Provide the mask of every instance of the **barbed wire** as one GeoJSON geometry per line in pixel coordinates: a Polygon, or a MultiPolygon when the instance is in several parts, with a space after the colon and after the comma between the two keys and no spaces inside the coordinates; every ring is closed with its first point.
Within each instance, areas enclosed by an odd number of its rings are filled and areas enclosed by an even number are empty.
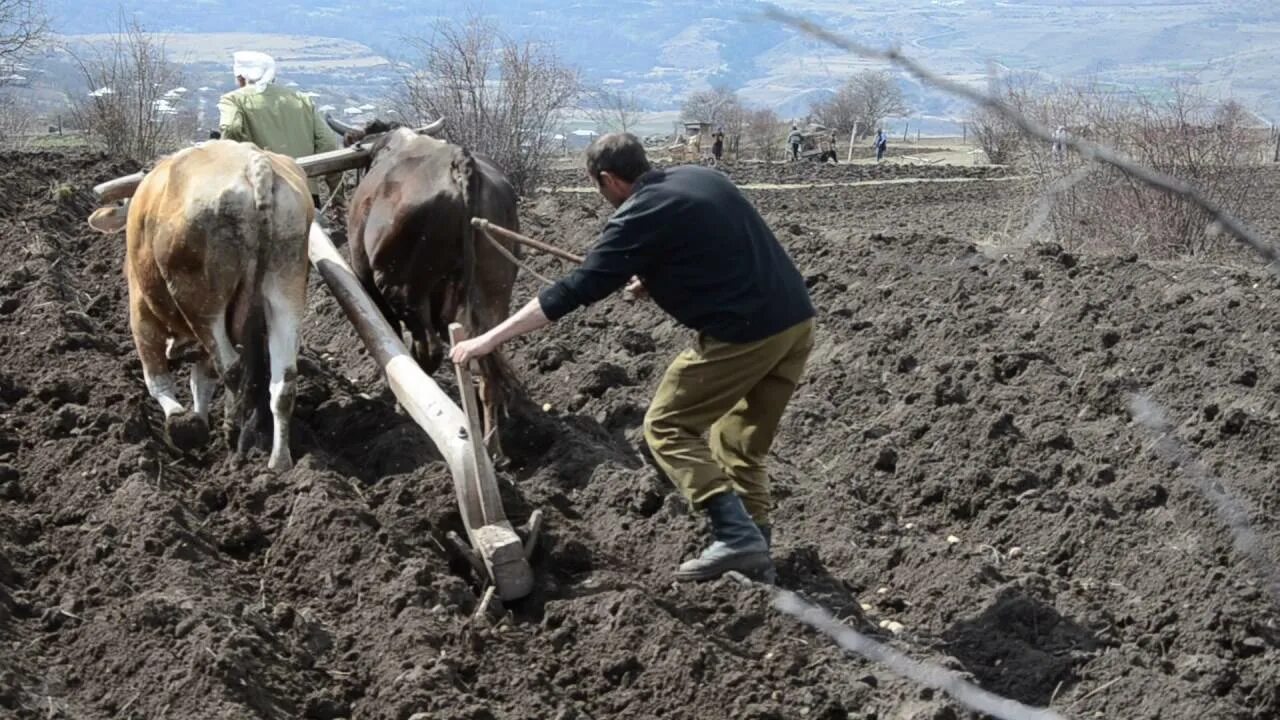
{"type": "MultiPolygon", "coordinates": [[[[991,110],[1012,123],[1025,133],[1048,143],[1056,142],[1052,130],[1029,118],[996,96],[941,76],[894,48],[883,50],[869,47],[824,29],[809,21],[774,7],[767,7],[764,12],[765,16],[833,46],[866,58],[888,62],[903,70],[923,83],[991,110]]],[[[1157,189],[1198,206],[1212,219],[1211,226],[1217,226],[1249,247],[1265,259],[1275,272],[1280,272],[1280,250],[1256,233],[1231,213],[1184,181],[1140,164],[1103,145],[1069,136],[1059,140],[1086,159],[1102,163],[1157,189]]]]}
{"type": "MultiPolygon", "coordinates": [[[[992,111],[1018,127],[1024,133],[1047,143],[1062,142],[1086,160],[1104,164],[1156,189],[1201,208],[1211,220],[1210,229],[1226,232],[1263,258],[1272,272],[1280,272],[1280,251],[1233,214],[1183,180],[1144,166],[1104,145],[1071,137],[1055,139],[1053,131],[1029,118],[994,95],[942,77],[894,48],[881,51],[830,32],[808,21],[771,6],[765,10],[765,16],[833,46],[866,58],[888,62],[928,85],[992,111]]],[[[973,710],[1005,720],[1065,720],[1054,710],[1033,708],[977,687],[946,668],[911,658],[840,623],[827,611],[803,600],[793,593],[772,588],[774,608],[828,635],[842,647],[884,667],[905,678],[943,692],[973,710]]],[[[1159,456],[1178,467],[1214,507],[1231,534],[1236,551],[1248,558],[1275,600],[1280,604],[1280,573],[1267,556],[1259,536],[1249,524],[1247,507],[1223,484],[1213,478],[1207,467],[1174,436],[1163,409],[1144,393],[1133,396],[1130,405],[1135,420],[1155,437],[1154,448],[1159,456]]],[[[1083,167],[1054,183],[1040,200],[1030,226],[1020,235],[1024,239],[1046,222],[1055,197],[1081,181],[1088,174],[1083,167]]]]}
{"type": "Polygon", "coordinates": [[[775,609],[829,636],[841,647],[883,667],[906,679],[945,693],[969,709],[1003,720],[1068,720],[1065,716],[1051,709],[1035,708],[983,689],[967,681],[957,673],[932,663],[914,659],[843,624],[825,609],[804,600],[792,592],[757,583],[737,573],[731,573],[734,580],[747,585],[767,589],[772,595],[772,604],[775,609]]]}
{"type": "MultiPolygon", "coordinates": [[[[1056,138],[1051,130],[1029,118],[997,97],[940,76],[896,49],[878,50],[837,35],[810,22],[770,6],[765,11],[766,16],[834,46],[867,58],[886,61],[904,70],[922,82],[991,110],[1014,124],[1025,133],[1047,142],[1063,142],[1086,159],[1109,165],[1135,179],[1200,207],[1213,219],[1212,223],[1255,251],[1265,259],[1273,273],[1280,273],[1280,254],[1275,247],[1226,210],[1185,182],[1128,159],[1106,146],[1072,137],[1056,138]]],[[[1232,534],[1236,549],[1250,559],[1275,600],[1280,604],[1280,573],[1266,555],[1258,537],[1248,523],[1248,514],[1241,502],[1219,482],[1214,480],[1206,468],[1172,434],[1162,408],[1145,395],[1136,395],[1130,403],[1135,419],[1157,437],[1156,450],[1167,460],[1181,468],[1205,497],[1211,501],[1232,534]]],[[[1050,210],[1054,196],[1083,179],[1082,168],[1054,184],[1040,202],[1032,226],[1042,223],[1050,210]]]]}
{"type": "Polygon", "coordinates": [[[1267,555],[1263,543],[1248,521],[1249,510],[1220,479],[1215,478],[1206,465],[1179,441],[1163,407],[1145,393],[1137,393],[1132,396],[1129,403],[1131,412],[1136,422],[1147,430],[1154,438],[1153,448],[1160,458],[1178,467],[1204,497],[1212,503],[1217,513],[1230,532],[1236,551],[1249,560],[1275,602],[1280,608],[1280,575],[1275,564],[1267,555]]]}

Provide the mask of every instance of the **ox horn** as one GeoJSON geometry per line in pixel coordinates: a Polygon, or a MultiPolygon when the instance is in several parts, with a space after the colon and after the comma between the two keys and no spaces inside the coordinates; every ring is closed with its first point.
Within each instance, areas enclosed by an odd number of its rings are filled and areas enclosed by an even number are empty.
{"type": "Polygon", "coordinates": [[[445,119],[442,117],[417,131],[419,132],[417,133],[428,136],[436,136],[444,127],[445,123],[445,119]]]}
{"type": "Polygon", "coordinates": [[[340,135],[345,136],[352,133],[359,134],[363,133],[363,129],[353,126],[333,117],[330,113],[326,113],[324,117],[326,124],[335,132],[340,135]]]}

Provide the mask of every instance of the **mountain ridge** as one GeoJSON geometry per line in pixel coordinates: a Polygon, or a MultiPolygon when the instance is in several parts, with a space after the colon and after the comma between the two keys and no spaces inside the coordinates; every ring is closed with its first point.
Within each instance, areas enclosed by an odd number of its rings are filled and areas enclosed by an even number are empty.
{"type": "MultiPolygon", "coordinates": [[[[992,66],[1029,71],[1050,78],[1085,77],[1140,89],[1164,87],[1176,80],[1190,81],[1211,98],[1237,97],[1267,119],[1280,116],[1280,94],[1270,69],[1280,63],[1280,8],[1263,2],[1108,0],[1009,3],[995,0],[910,0],[853,4],[828,0],[795,0],[776,4],[871,46],[896,46],[942,73],[965,82],[981,82],[992,66]]],[[[481,5],[477,11],[514,36],[550,41],[563,59],[581,69],[588,83],[610,82],[642,97],[652,110],[674,109],[688,93],[716,84],[732,86],[752,105],[775,107],[786,117],[799,113],[802,98],[823,95],[859,69],[880,66],[826,46],[761,17],[765,3],[721,0],[650,2],[646,0],[509,1],[496,10],[481,5]]],[[[234,31],[336,38],[360,44],[390,62],[404,59],[405,36],[427,36],[437,20],[463,18],[469,10],[451,2],[391,2],[374,11],[350,0],[333,0],[323,5],[286,4],[268,16],[251,0],[203,0],[194,4],[136,0],[125,7],[150,31],[208,33],[234,31]]],[[[118,22],[114,11],[69,0],[51,0],[58,31],[67,33],[102,32],[118,22]]],[[[953,119],[964,112],[961,103],[903,79],[915,116],[953,119]]]]}

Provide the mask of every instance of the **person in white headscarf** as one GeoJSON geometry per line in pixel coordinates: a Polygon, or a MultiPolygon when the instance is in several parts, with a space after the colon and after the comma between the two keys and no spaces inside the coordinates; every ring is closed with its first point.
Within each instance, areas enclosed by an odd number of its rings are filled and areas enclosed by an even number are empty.
{"type": "Polygon", "coordinates": [[[259,92],[274,82],[276,72],[275,59],[265,53],[254,51],[240,51],[233,54],[233,72],[238,82],[241,87],[250,87],[259,92]]]}
{"type": "MultiPolygon", "coordinates": [[[[270,55],[254,51],[240,51],[233,55],[233,69],[238,89],[223,95],[218,104],[220,117],[219,130],[222,139],[243,142],[251,142],[264,149],[296,158],[337,149],[336,137],[319,116],[310,97],[276,84],[276,63],[270,55]]],[[[319,205],[319,184],[312,179],[311,189],[315,202],[319,205]]],[[[332,176],[326,180],[332,190],[339,186],[341,176],[332,176]]]]}

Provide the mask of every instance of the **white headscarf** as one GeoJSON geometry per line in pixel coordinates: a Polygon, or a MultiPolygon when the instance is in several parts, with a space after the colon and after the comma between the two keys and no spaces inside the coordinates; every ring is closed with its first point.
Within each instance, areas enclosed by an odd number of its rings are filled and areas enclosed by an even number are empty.
{"type": "Polygon", "coordinates": [[[233,56],[233,72],[235,76],[244,78],[248,86],[260,91],[273,82],[276,74],[276,68],[274,59],[265,53],[254,51],[236,51],[233,56]]]}

